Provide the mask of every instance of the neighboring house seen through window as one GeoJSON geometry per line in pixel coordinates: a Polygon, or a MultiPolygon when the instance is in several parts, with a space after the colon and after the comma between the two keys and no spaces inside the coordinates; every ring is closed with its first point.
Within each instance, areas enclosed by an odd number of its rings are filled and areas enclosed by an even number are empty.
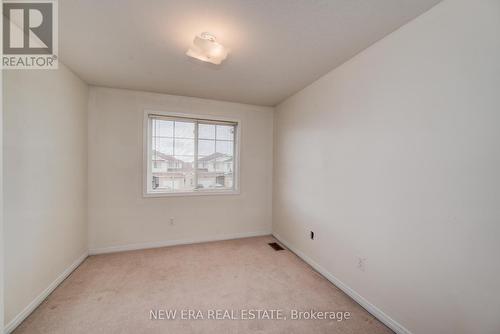
{"type": "Polygon", "coordinates": [[[146,194],[158,194],[232,192],[236,190],[236,142],[237,122],[212,119],[205,119],[147,114],[147,159],[146,194]]]}

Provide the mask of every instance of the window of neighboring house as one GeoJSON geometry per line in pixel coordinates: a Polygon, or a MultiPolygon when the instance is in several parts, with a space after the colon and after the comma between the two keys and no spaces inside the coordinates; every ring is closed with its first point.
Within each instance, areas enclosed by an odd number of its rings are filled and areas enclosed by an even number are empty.
{"type": "Polygon", "coordinates": [[[234,193],[238,187],[237,176],[238,167],[237,140],[238,122],[216,119],[182,117],[160,113],[146,112],[145,119],[146,143],[145,147],[147,151],[145,165],[145,195],[180,194],[187,194],[234,193]]]}

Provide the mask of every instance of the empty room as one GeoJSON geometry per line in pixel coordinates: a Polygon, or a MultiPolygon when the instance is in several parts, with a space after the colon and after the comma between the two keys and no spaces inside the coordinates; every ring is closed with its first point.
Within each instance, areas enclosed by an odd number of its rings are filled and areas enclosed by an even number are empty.
{"type": "Polygon", "coordinates": [[[11,334],[176,333],[500,334],[500,184],[500,0],[2,0],[2,59],[0,144],[0,333],[11,334]]]}

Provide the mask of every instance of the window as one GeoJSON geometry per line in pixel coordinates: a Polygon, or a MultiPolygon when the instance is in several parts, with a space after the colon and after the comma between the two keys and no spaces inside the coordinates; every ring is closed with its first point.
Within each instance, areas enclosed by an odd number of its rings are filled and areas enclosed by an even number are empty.
{"type": "Polygon", "coordinates": [[[224,120],[187,117],[169,114],[146,112],[145,121],[145,147],[147,151],[145,165],[145,195],[180,194],[187,194],[234,193],[237,189],[237,140],[238,122],[224,120]]]}

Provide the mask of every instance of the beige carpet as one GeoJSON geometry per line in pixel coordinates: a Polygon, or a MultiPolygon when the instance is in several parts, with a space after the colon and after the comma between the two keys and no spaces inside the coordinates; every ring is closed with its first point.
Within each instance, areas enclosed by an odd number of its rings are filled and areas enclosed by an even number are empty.
{"type": "Polygon", "coordinates": [[[15,333],[217,333],[391,333],[391,331],[319,274],[288,250],[275,251],[266,243],[275,241],[271,236],[234,240],[91,256],[76,270],[16,329],[15,333]],[[234,316],[239,318],[241,310],[261,309],[281,311],[286,320],[207,320],[209,310],[234,310],[234,316]],[[290,320],[290,311],[294,309],[352,313],[350,320],[290,320]],[[178,310],[175,320],[150,320],[150,311],[165,310],[178,310]],[[178,318],[182,309],[200,310],[204,319],[184,320],[178,318]]]}

